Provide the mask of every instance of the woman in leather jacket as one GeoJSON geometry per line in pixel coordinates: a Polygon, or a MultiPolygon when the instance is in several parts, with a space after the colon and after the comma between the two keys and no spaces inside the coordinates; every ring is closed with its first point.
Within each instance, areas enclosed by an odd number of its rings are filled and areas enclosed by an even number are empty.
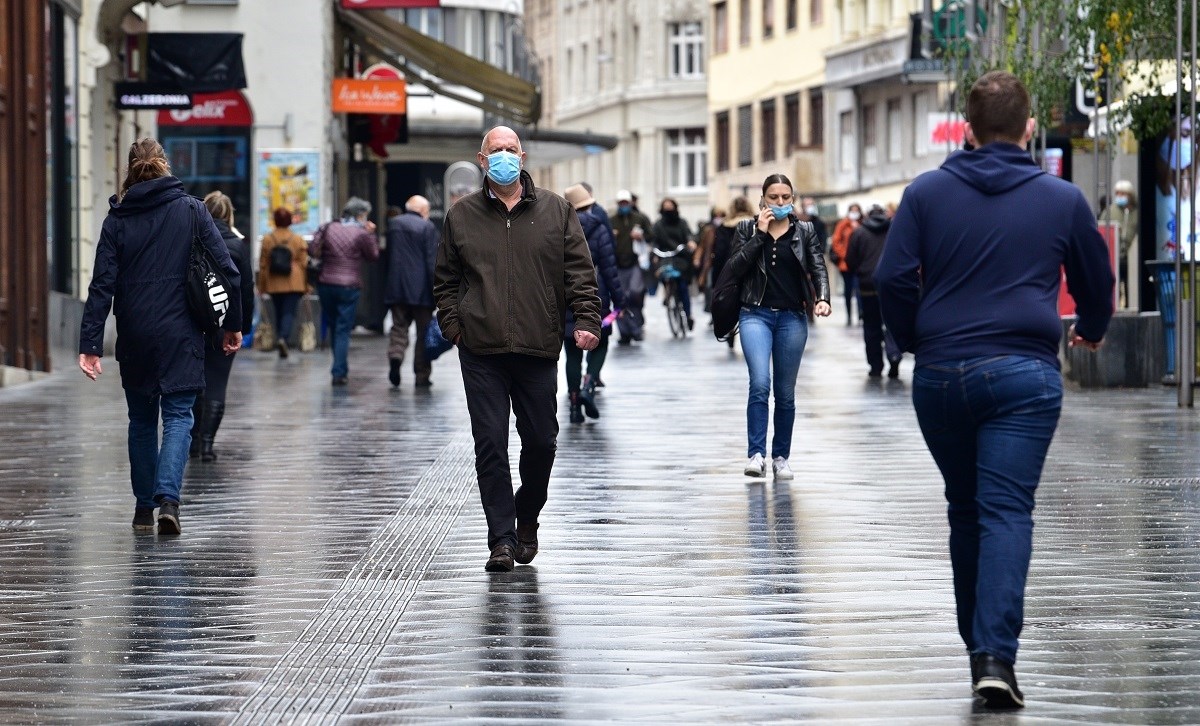
{"type": "Polygon", "coordinates": [[[788,462],[795,415],[795,383],[807,338],[809,312],[823,317],[831,314],[829,283],[821,244],[811,223],[799,221],[794,214],[794,190],[788,177],[775,173],[764,180],[758,218],[739,223],[728,265],[740,280],[741,309],[739,323],[741,344],[749,371],[749,398],[747,407],[748,461],[743,472],[748,476],[765,477],[766,438],[770,396],[773,388],[775,401],[774,428],[771,455],[774,479],[781,482],[794,478],[788,462]]]}

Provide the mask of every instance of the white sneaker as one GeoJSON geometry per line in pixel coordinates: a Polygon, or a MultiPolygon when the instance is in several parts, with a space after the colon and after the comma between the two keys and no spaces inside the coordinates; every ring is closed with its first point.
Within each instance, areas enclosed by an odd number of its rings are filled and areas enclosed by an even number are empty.
{"type": "Polygon", "coordinates": [[[765,461],[763,455],[756,453],[753,457],[749,458],[744,469],[744,474],[748,476],[757,477],[765,477],[765,461]]]}
{"type": "Polygon", "coordinates": [[[782,457],[777,457],[773,459],[774,480],[779,481],[790,481],[794,479],[794,475],[790,467],[787,459],[782,457]]]}

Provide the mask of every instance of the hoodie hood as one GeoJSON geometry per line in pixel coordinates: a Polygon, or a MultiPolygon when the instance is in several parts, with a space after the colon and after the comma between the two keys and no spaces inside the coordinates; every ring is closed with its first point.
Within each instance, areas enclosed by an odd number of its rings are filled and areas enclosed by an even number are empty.
{"type": "Polygon", "coordinates": [[[952,153],[943,164],[941,168],[959,178],[984,194],[993,195],[1005,193],[1045,173],[1033,160],[1027,152],[1014,144],[995,142],[969,152],[959,151],[952,153]]]}
{"type": "Polygon", "coordinates": [[[118,201],[116,194],[110,198],[110,213],[119,217],[144,213],[171,201],[187,196],[181,181],[174,176],[166,176],[138,183],[131,186],[123,198],[118,201]]]}
{"type": "Polygon", "coordinates": [[[891,219],[887,217],[886,213],[882,211],[878,211],[870,214],[862,221],[862,226],[873,233],[880,234],[885,233],[889,228],[891,223],[891,219]]]}

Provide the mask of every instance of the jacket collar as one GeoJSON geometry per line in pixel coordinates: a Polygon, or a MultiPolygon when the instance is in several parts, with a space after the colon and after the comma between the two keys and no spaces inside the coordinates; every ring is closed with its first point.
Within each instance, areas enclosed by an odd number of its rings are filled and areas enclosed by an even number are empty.
{"type": "MultiPolygon", "coordinates": [[[[521,169],[519,177],[522,185],[522,192],[521,201],[526,201],[533,202],[536,198],[536,187],[530,174],[526,170],[521,169]]],[[[493,199],[498,199],[497,195],[493,192],[488,178],[485,173],[483,184],[483,191],[486,198],[493,199]]]]}

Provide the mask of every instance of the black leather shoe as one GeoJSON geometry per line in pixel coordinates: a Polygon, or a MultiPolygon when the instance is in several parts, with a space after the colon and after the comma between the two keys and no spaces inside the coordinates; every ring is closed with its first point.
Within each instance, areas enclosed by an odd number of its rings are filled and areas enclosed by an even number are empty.
{"type": "Polygon", "coordinates": [[[158,530],[160,535],[177,535],[181,533],[181,527],[179,513],[179,504],[172,502],[161,502],[159,506],[158,521],[158,530]]]}
{"type": "Polygon", "coordinates": [[[501,544],[492,549],[490,556],[485,565],[485,570],[489,572],[509,572],[513,570],[515,566],[514,561],[514,547],[509,544],[501,544]]]}
{"type": "Polygon", "coordinates": [[[154,508],[135,507],[135,513],[132,522],[132,527],[135,533],[146,534],[154,532],[155,525],[154,508]]]}
{"type": "Polygon", "coordinates": [[[517,546],[515,550],[514,560],[518,563],[524,565],[530,564],[538,553],[538,542],[537,537],[538,523],[526,525],[518,525],[517,530],[517,546]]]}
{"type": "Polygon", "coordinates": [[[389,381],[393,387],[399,387],[401,380],[401,371],[400,369],[402,361],[398,359],[389,359],[389,372],[388,377],[389,381]]]}
{"type": "Polygon", "coordinates": [[[971,667],[973,682],[973,689],[976,695],[983,700],[985,707],[995,709],[1015,709],[1024,707],[1024,696],[1018,687],[1013,667],[990,654],[980,653],[971,656],[971,667]]]}

